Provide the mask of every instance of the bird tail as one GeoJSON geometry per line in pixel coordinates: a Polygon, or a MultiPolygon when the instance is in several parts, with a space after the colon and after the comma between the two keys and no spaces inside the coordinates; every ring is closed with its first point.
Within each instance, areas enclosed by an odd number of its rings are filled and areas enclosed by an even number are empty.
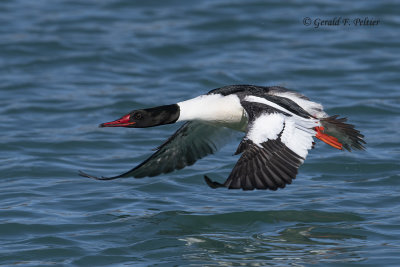
{"type": "Polygon", "coordinates": [[[333,116],[324,118],[320,120],[321,126],[315,127],[316,134],[315,137],[328,144],[335,148],[342,150],[345,149],[349,151],[352,149],[364,150],[365,149],[363,145],[367,143],[363,140],[364,136],[358,130],[354,129],[354,125],[346,123],[347,119],[345,118],[338,118],[338,114],[333,116]]]}

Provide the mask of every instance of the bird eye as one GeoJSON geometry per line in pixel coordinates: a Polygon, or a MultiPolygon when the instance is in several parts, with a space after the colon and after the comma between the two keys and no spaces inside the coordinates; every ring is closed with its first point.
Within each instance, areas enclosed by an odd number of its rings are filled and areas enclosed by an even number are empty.
{"type": "Polygon", "coordinates": [[[135,119],[142,119],[142,114],[140,113],[135,113],[134,116],[135,119]]]}

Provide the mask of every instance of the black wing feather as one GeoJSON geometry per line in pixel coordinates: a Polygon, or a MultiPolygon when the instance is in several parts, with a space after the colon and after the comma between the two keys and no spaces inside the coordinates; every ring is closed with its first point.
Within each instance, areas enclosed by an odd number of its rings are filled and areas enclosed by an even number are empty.
{"type": "MultiPolygon", "coordinates": [[[[284,188],[286,184],[290,184],[297,174],[297,170],[303,161],[303,158],[294,153],[289,149],[278,139],[274,140],[269,140],[262,144],[264,148],[261,148],[249,140],[245,140],[247,148],[239,159],[225,183],[223,185],[230,189],[241,189],[245,190],[264,189],[276,190],[279,188],[284,188]],[[286,155],[283,159],[279,154],[286,155]]],[[[211,180],[207,184],[213,183],[211,180]]]]}
{"type": "Polygon", "coordinates": [[[234,131],[230,129],[196,121],[192,121],[186,123],[173,134],[168,140],[158,147],[156,152],[136,167],[120,175],[109,177],[98,177],[87,174],[83,172],[78,173],[82,176],[99,180],[110,180],[119,178],[130,177],[140,178],[148,176],[155,176],[164,173],[168,173],[194,164],[197,160],[214,153],[225,144],[230,141],[233,136],[234,131]]]}

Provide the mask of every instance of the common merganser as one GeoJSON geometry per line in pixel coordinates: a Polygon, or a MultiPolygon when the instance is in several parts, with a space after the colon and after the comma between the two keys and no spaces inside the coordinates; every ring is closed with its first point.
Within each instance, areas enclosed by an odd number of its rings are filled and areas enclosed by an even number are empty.
{"type": "Polygon", "coordinates": [[[269,87],[249,85],[231,85],[212,90],[206,94],[175,104],[133,111],[117,120],[101,124],[99,127],[119,127],[142,128],[187,121],[146,160],[134,168],[120,175],[109,177],[97,177],[80,172],[81,176],[87,177],[99,180],[109,180],[126,177],[133,177],[138,178],[172,172],[193,164],[199,159],[215,152],[230,138],[235,131],[247,133],[239,144],[235,154],[242,154],[226,181],[222,183],[216,182],[204,175],[205,182],[212,188],[225,187],[231,189],[241,189],[245,190],[262,189],[276,190],[290,184],[297,174],[299,166],[304,162],[309,150],[314,147],[313,136],[338,150],[364,149],[362,144],[366,144],[361,133],[350,124],[345,123],[347,119],[336,116],[328,116],[323,110],[322,105],[311,101],[303,95],[278,86],[269,87]]]}

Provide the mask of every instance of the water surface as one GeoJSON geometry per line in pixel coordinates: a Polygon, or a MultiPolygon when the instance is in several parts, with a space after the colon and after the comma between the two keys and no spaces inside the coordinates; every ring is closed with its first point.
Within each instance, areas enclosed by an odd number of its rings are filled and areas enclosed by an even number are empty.
{"type": "Polygon", "coordinates": [[[0,264],[6,266],[139,266],[151,265],[234,266],[243,265],[266,266],[396,266],[400,260],[399,133],[400,119],[400,53],[398,5],[395,1],[325,2],[203,1],[198,3],[186,1],[10,1],[2,1],[0,8],[0,117],[1,121],[0,264]],[[128,170],[145,158],[180,126],[176,124],[146,129],[103,129],[96,127],[99,123],[115,119],[133,109],[175,103],[227,84],[281,85],[301,92],[324,105],[328,113],[345,115],[366,137],[367,151],[352,153],[337,151],[320,142],[309,155],[294,183],[283,190],[247,192],[209,189],[202,179],[204,173],[223,182],[239,157],[233,155],[239,141],[229,144],[217,154],[206,158],[181,171],[146,179],[124,179],[106,182],[90,180],[77,176],[78,169],[100,175],[115,175],[128,170]],[[302,24],[304,17],[330,19],[339,16],[353,19],[368,17],[381,20],[377,26],[329,26],[316,28],[302,24]]]}

